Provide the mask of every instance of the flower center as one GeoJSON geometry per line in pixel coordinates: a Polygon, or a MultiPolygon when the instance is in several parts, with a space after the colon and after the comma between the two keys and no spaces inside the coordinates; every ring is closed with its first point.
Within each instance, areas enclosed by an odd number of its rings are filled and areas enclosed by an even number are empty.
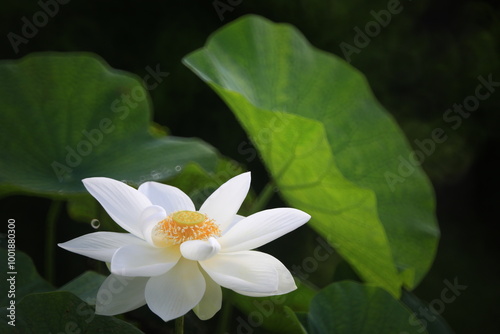
{"type": "Polygon", "coordinates": [[[211,237],[220,236],[221,232],[217,224],[202,213],[191,211],[177,211],[170,215],[165,219],[159,222],[153,229],[153,241],[158,246],[167,246],[179,244],[191,240],[206,240],[211,237]]]}
{"type": "Polygon", "coordinates": [[[206,215],[202,214],[198,212],[188,211],[179,211],[174,213],[173,213],[171,217],[176,223],[184,225],[195,225],[199,224],[203,222],[207,219],[206,215]]]}

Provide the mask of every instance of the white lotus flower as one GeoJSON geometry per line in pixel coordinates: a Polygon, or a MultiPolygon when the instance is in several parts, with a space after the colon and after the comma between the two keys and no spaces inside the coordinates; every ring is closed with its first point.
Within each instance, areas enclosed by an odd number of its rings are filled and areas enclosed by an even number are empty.
{"type": "Polygon", "coordinates": [[[221,286],[248,296],[266,296],[284,294],[296,289],[292,275],[279,260],[267,254],[253,250],[301,226],[310,219],[309,215],[299,210],[290,208],[279,208],[261,211],[245,218],[236,214],[247,194],[250,186],[250,173],[244,173],[233,178],[216,190],[197,212],[191,199],[178,188],[154,182],[145,182],[137,190],[119,181],[100,177],[84,179],[83,183],[89,192],[98,200],[114,221],[130,233],[98,232],[88,234],[58,245],[66,250],[109,263],[111,272],[100,288],[96,302],[96,314],[113,315],[126,312],[147,304],[152,311],[166,321],[182,316],[192,309],[201,320],[209,319],[221,308],[222,298],[221,286]]]}

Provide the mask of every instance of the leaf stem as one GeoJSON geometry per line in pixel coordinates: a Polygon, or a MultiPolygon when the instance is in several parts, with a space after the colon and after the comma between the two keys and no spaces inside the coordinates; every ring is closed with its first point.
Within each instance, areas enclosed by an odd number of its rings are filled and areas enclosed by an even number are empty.
{"type": "Polygon", "coordinates": [[[250,215],[251,214],[255,213],[264,209],[274,194],[276,185],[273,181],[270,181],[264,188],[261,192],[256,200],[251,207],[250,211],[250,215]]]}
{"type": "Polygon", "coordinates": [[[182,316],[180,317],[175,319],[175,334],[183,334],[184,332],[184,316],[182,316]]]}
{"type": "Polygon", "coordinates": [[[54,283],[54,267],[56,239],[56,228],[57,218],[59,215],[62,207],[63,201],[61,200],[53,200],[49,208],[46,219],[45,242],[45,246],[44,269],[45,277],[49,283],[54,283]]]}
{"type": "Polygon", "coordinates": [[[232,310],[232,304],[229,298],[224,298],[227,300],[223,301],[221,313],[217,326],[215,333],[220,334],[228,333],[229,323],[231,318],[232,310]]]}

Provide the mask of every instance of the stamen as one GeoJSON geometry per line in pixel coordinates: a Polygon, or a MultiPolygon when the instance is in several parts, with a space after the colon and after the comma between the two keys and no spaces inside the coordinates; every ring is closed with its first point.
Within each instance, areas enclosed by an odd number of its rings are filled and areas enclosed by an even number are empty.
{"type": "Polygon", "coordinates": [[[186,241],[193,240],[208,240],[208,238],[221,235],[221,231],[216,223],[205,215],[201,213],[192,211],[177,211],[158,223],[153,230],[153,241],[158,246],[166,246],[180,244],[186,241]]]}

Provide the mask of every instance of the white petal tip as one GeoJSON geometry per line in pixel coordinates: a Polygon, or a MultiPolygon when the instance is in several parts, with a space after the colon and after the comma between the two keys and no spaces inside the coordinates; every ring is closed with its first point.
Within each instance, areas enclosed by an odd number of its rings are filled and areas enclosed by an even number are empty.
{"type": "Polygon", "coordinates": [[[198,313],[196,314],[199,319],[203,321],[209,320],[209,319],[213,318],[218,311],[214,314],[200,314],[198,313]]]}
{"type": "MultiPolygon", "coordinates": [[[[107,179],[109,178],[101,177],[90,177],[81,180],[83,184],[87,186],[88,185],[100,181],[98,180],[107,179]]],[[[110,180],[112,180],[111,178],[110,180]]],[[[115,181],[114,179],[113,181],[115,181]]]]}
{"type": "Polygon", "coordinates": [[[63,242],[65,243],[58,243],[57,246],[66,250],[67,250],[71,247],[68,247],[68,242],[63,242]]]}
{"type": "Polygon", "coordinates": [[[71,250],[75,248],[70,246],[71,240],[63,243],[58,243],[57,246],[63,249],[70,251],[73,251],[71,250]]]}
{"type": "Polygon", "coordinates": [[[288,208],[288,210],[292,211],[299,217],[306,220],[308,220],[312,217],[309,214],[301,210],[293,208],[288,208]]]}

